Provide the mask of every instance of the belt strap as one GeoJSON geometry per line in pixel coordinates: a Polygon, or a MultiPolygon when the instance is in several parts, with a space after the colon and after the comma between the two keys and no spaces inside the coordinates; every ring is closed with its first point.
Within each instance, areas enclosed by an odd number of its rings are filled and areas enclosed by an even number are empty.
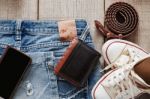
{"type": "Polygon", "coordinates": [[[135,9],[130,5],[126,3],[122,2],[117,2],[113,4],[107,9],[105,17],[105,24],[108,29],[107,31],[100,22],[96,20],[95,23],[96,26],[99,31],[105,36],[109,39],[110,38],[122,38],[126,37],[135,32],[136,28],[138,24],[138,15],[135,9]]]}

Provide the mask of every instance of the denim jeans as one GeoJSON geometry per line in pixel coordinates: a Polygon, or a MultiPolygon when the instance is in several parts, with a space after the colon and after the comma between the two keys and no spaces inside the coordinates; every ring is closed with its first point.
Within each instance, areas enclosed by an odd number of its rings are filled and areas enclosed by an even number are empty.
{"type": "MultiPolygon", "coordinates": [[[[5,49],[7,45],[9,45],[23,52],[32,58],[32,64],[23,77],[23,78],[17,88],[13,96],[13,99],[91,99],[91,92],[92,88],[97,81],[102,75],[99,71],[100,71],[100,63],[98,63],[94,70],[92,72],[87,82],[87,84],[84,88],[80,89],[75,88],[74,86],[63,79],[55,75],[53,70],[58,61],[64,53],[70,42],[65,41],[65,42],[60,41],[58,29],[58,21],[25,21],[5,20],[1,20],[0,23],[0,54],[2,54],[5,49]]],[[[83,40],[86,44],[94,48],[93,43],[90,34],[87,22],[84,20],[76,20],[77,34],[79,38],[83,40]]]]}

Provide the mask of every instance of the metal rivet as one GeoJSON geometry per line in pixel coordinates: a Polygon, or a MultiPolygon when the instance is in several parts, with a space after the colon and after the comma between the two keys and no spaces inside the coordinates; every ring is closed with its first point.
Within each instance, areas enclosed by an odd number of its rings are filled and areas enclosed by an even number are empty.
{"type": "Polygon", "coordinates": [[[31,83],[29,82],[28,81],[26,85],[27,89],[27,95],[30,96],[33,94],[33,88],[31,83]]]}

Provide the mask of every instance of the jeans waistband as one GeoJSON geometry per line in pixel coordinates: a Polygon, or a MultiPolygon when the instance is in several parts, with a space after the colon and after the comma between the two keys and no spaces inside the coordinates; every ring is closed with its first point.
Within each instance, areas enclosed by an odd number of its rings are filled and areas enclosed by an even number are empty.
{"type": "MultiPolygon", "coordinates": [[[[0,35],[1,33],[12,34],[16,34],[16,31],[22,31],[17,33],[30,33],[34,35],[38,35],[41,34],[41,35],[45,34],[58,33],[58,22],[60,21],[56,20],[39,21],[23,20],[25,21],[17,20],[19,21],[13,20],[0,20],[0,35]]],[[[87,26],[87,22],[85,20],[81,19],[77,19],[76,21],[75,19],[77,31],[78,31],[85,30],[83,29],[87,26]]]]}
{"type": "MultiPolygon", "coordinates": [[[[47,50],[54,49],[59,49],[53,47],[65,48],[63,47],[69,45],[70,42],[67,41],[65,42],[60,41],[58,26],[58,24],[59,20],[36,21],[30,20],[0,20],[0,37],[2,38],[0,41],[0,47],[4,47],[8,45],[13,46],[22,50],[23,51],[27,52],[28,51],[34,51],[38,49],[42,49],[39,51],[45,51],[46,48],[50,48],[47,50]],[[45,48],[44,50],[41,48],[45,48]]],[[[90,33],[88,23],[83,19],[77,19],[75,20],[77,32],[78,39],[79,38],[86,42],[87,43],[92,42],[91,36],[88,34],[90,33]]]]}

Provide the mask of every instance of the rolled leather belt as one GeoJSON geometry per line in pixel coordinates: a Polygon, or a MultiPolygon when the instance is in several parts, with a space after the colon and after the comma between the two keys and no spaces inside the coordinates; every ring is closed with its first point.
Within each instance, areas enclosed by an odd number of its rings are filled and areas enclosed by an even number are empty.
{"type": "Polygon", "coordinates": [[[98,21],[96,19],[95,24],[97,28],[101,33],[108,38],[122,38],[126,37],[135,32],[136,29],[138,24],[138,15],[135,9],[130,5],[126,3],[122,2],[117,2],[113,4],[107,9],[105,17],[105,24],[107,28],[107,29],[104,28],[102,24],[98,21]]]}

